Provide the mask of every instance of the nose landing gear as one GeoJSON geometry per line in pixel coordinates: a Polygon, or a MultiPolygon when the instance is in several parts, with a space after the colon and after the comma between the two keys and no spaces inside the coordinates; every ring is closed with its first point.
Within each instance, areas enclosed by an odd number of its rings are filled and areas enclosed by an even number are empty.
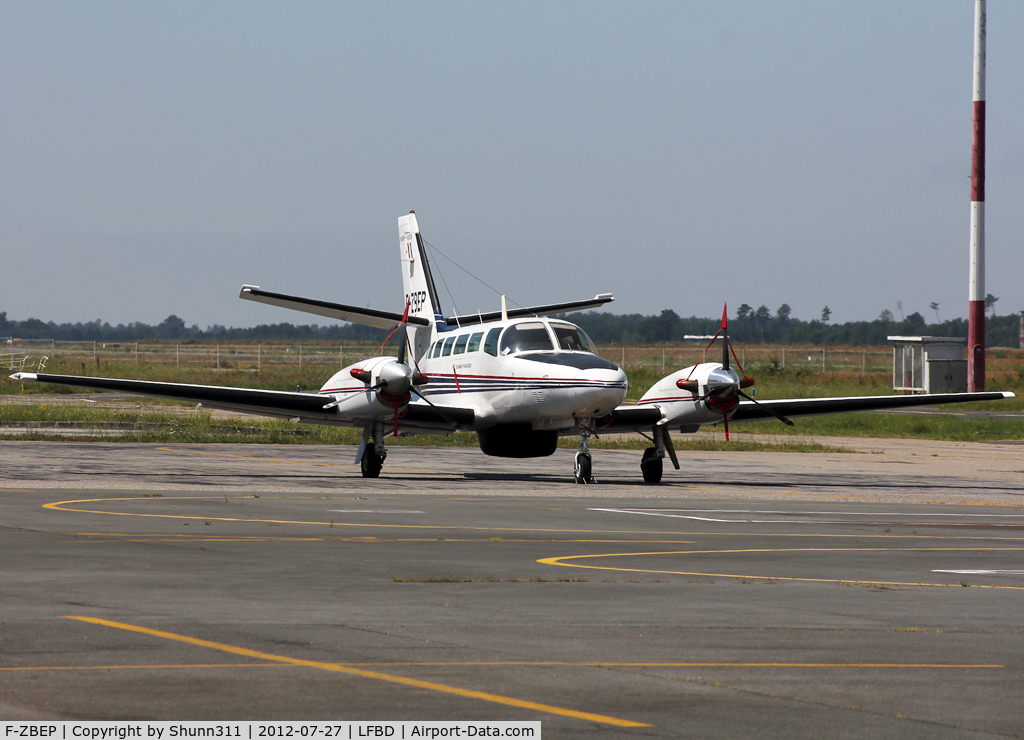
{"type": "Polygon", "coordinates": [[[581,427],[580,436],[580,450],[576,453],[574,469],[574,482],[577,484],[591,484],[596,483],[596,479],[592,475],[592,459],[588,444],[589,437],[591,436],[591,430],[585,427],[581,427]]]}

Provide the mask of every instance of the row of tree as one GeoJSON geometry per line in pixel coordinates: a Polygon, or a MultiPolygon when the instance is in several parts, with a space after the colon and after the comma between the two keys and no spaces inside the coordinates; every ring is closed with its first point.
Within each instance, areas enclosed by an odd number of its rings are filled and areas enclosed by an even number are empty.
{"type": "MultiPolygon", "coordinates": [[[[197,325],[187,326],[184,320],[173,314],[155,326],[138,322],[114,325],[100,321],[58,324],[34,319],[20,321],[8,320],[6,312],[0,312],[0,337],[69,341],[150,341],[159,340],[254,341],[263,340],[357,342],[383,341],[388,332],[354,324],[320,325],[265,324],[247,328],[232,328],[216,325],[201,329],[197,325]]],[[[764,306],[755,309],[743,303],[729,323],[730,337],[739,344],[790,344],[877,346],[888,344],[888,335],[929,335],[967,338],[967,321],[959,318],[930,324],[917,311],[898,322],[887,310],[876,320],[833,324],[829,321],[831,312],[826,307],[820,320],[805,321],[791,317],[790,307],[784,303],[774,315],[764,306]]],[[[567,314],[565,318],[579,325],[599,344],[635,344],[680,343],[687,336],[712,336],[720,326],[719,318],[681,317],[669,308],[656,315],[586,312],[567,314]]],[[[986,346],[1019,347],[1020,315],[998,316],[992,315],[986,322],[986,346]]]]}

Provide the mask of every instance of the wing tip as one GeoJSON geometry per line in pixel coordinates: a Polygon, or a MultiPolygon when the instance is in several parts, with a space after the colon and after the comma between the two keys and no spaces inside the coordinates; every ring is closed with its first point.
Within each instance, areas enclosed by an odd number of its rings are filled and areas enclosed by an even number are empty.
{"type": "Polygon", "coordinates": [[[35,381],[39,379],[36,373],[19,372],[13,374],[9,376],[10,379],[18,381],[35,381]]]}
{"type": "Polygon", "coordinates": [[[252,291],[259,290],[259,286],[247,284],[243,284],[240,290],[239,297],[243,299],[252,299],[252,291]]]}

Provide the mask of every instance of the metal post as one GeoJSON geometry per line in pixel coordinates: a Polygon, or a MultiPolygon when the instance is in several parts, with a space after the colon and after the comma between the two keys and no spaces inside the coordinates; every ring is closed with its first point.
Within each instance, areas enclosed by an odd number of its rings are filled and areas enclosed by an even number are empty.
{"type": "Polygon", "coordinates": [[[299,369],[301,373],[302,367],[302,348],[300,343],[299,348],[299,369]]]}
{"type": "Polygon", "coordinates": [[[219,370],[220,367],[220,348],[218,343],[217,348],[216,365],[219,370]]]}
{"type": "Polygon", "coordinates": [[[94,339],[93,345],[94,343],[94,362],[97,366],[98,364],[97,343],[94,339]]]}
{"type": "Polygon", "coordinates": [[[985,297],[984,233],[985,126],[986,30],[986,0],[976,0],[975,12],[972,167],[971,174],[971,212],[968,353],[968,392],[980,392],[985,390],[985,297]]]}
{"type": "Polygon", "coordinates": [[[176,343],[176,367],[180,368],[180,345],[176,343]]]}
{"type": "Polygon", "coordinates": [[[621,349],[622,353],[622,358],[621,367],[624,367],[625,361],[625,350],[624,345],[621,349]]]}
{"type": "Polygon", "coordinates": [[[258,372],[261,371],[262,348],[262,344],[258,344],[258,372]]]}
{"type": "Polygon", "coordinates": [[[826,352],[825,348],[823,346],[822,351],[822,370],[823,374],[825,372],[826,358],[825,352],[826,352]]]}
{"type": "Polygon", "coordinates": [[[666,351],[664,347],[663,348],[662,367],[662,371],[663,375],[665,373],[666,355],[666,351]]]}
{"type": "Polygon", "coordinates": [[[782,367],[784,370],[786,363],[786,350],[783,346],[782,351],[782,367]]]}
{"type": "Polygon", "coordinates": [[[138,367],[138,343],[136,340],[135,345],[135,362],[138,367]]]}
{"type": "Polygon", "coordinates": [[[344,368],[344,362],[343,357],[344,353],[344,349],[343,345],[340,345],[340,353],[339,357],[340,361],[340,368],[344,368]]]}
{"type": "Polygon", "coordinates": [[[862,350],[862,376],[865,375],[866,369],[866,350],[862,350]]]}

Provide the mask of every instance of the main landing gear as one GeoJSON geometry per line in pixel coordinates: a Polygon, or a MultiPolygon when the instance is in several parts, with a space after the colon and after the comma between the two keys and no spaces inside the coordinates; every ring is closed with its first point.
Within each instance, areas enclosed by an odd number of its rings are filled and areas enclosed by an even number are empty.
{"type": "Polygon", "coordinates": [[[666,425],[659,423],[654,426],[652,431],[654,446],[646,449],[643,454],[640,465],[644,482],[650,484],[656,484],[661,482],[663,474],[663,462],[666,455],[670,458],[674,466],[678,470],[680,466],[666,425]]]}
{"type": "Polygon", "coordinates": [[[663,472],[663,459],[658,453],[656,447],[650,447],[644,450],[640,465],[644,481],[651,484],[658,483],[662,480],[663,472]]]}
{"type": "Polygon", "coordinates": [[[377,421],[371,426],[367,426],[364,430],[357,456],[363,478],[378,478],[382,469],[387,453],[384,443],[383,421],[377,421]],[[370,444],[371,433],[373,438],[370,444]]]}

